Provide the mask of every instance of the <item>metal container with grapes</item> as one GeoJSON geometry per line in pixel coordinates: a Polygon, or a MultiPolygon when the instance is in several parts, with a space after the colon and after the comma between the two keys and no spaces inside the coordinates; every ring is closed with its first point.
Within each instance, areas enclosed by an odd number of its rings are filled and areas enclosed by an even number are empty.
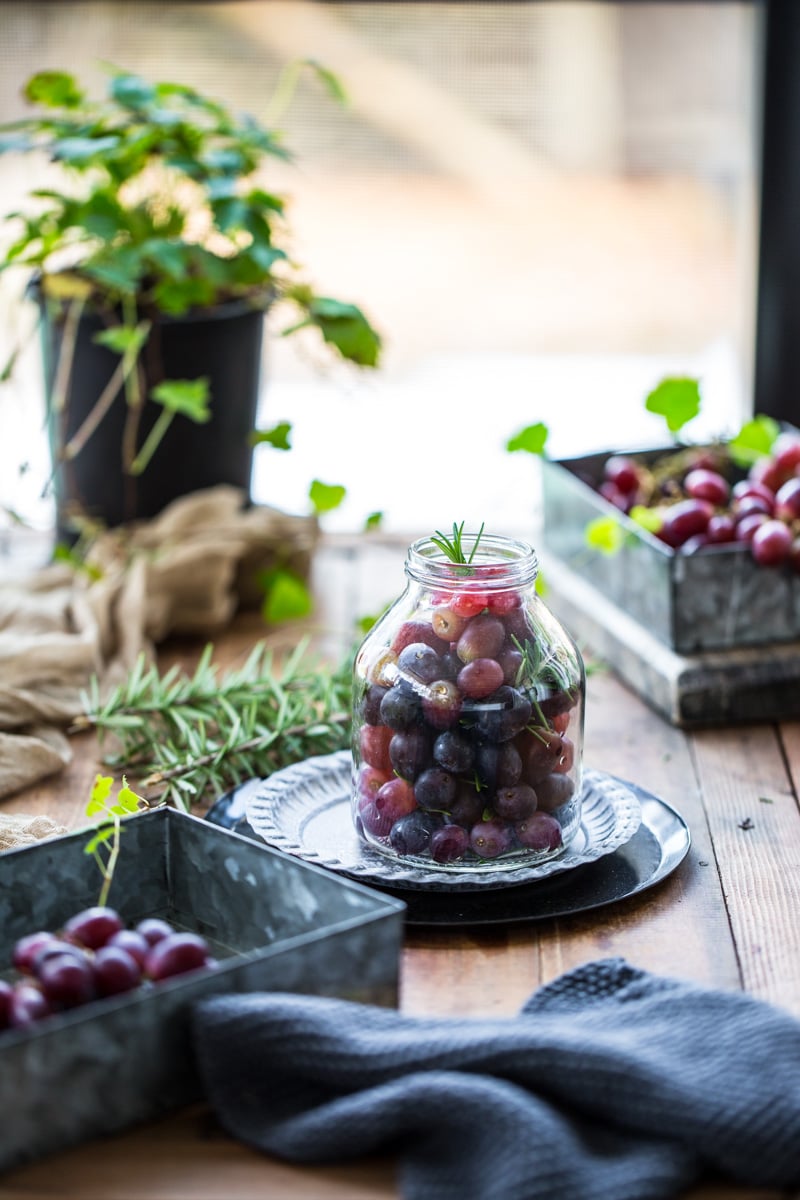
{"type": "Polygon", "coordinates": [[[446,536],[437,532],[410,545],[405,563],[406,589],[365,637],[354,664],[352,814],[358,834],[371,848],[421,867],[497,872],[561,855],[580,827],[585,673],[578,647],[536,593],[537,558],[530,545],[501,536],[464,533],[463,523],[446,536]]]}

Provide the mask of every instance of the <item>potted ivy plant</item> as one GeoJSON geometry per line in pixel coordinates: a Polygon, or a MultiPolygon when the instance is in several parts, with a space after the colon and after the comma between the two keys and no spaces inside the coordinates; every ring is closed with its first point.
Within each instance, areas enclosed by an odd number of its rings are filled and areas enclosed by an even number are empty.
{"type": "MultiPolygon", "coordinates": [[[[30,77],[23,91],[35,114],[3,126],[0,151],[47,156],[56,169],[57,184],[30,190],[27,209],[5,215],[15,232],[0,257],[0,271],[19,267],[40,310],[45,386],[59,536],[68,538],[78,516],[110,526],[157,514],[171,499],[220,482],[249,490],[253,447],[260,439],[287,448],[286,423],[258,433],[255,426],[265,311],[285,310],[284,335],[312,326],[334,353],[364,369],[379,364],[380,337],[359,306],[317,294],[292,255],[285,197],[269,190],[263,173],[271,160],[291,158],[278,133],[250,116],[240,116],[194,88],[175,82],[155,82],[113,69],[103,101],[93,101],[72,74],[44,71],[30,77]]],[[[336,78],[319,68],[325,83],[337,91],[336,78]]]]}

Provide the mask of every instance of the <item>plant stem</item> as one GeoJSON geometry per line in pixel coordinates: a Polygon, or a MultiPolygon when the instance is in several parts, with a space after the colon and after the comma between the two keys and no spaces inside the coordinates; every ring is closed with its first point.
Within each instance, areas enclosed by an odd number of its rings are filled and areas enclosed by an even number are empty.
{"type": "Polygon", "coordinates": [[[61,412],[65,406],[68,387],[77,341],[78,326],[85,304],[85,298],[79,298],[72,301],[68,307],[51,397],[51,406],[54,412],[61,412]]]}

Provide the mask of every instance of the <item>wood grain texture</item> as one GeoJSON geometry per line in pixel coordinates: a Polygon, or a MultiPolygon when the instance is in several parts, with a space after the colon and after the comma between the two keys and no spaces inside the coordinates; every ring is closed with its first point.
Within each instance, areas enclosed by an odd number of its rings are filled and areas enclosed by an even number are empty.
{"type": "Polygon", "coordinates": [[[745,990],[800,1014],[800,817],[776,729],[769,726],[754,726],[741,729],[699,733],[692,736],[692,747],[702,789],[719,872],[745,990]]]}
{"type": "MultiPolygon", "coordinates": [[[[533,990],[568,969],[593,958],[620,955],[639,967],[716,986],[743,989],[800,1013],[800,722],[686,733],[667,723],[607,669],[589,674],[584,757],[588,766],[634,781],[676,807],[688,822],[694,843],[686,860],[672,876],[653,889],[597,911],[554,920],[491,928],[408,928],[402,953],[400,1005],[409,1014],[500,1016],[514,1014],[533,990]]],[[[395,1200],[398,1194],[393,1161],[380,1159],[322,1168],[297,1168],[271,1160],[227,1138],[204,1106],[196,1106],[162,1120],[61,1154],[0,1178],[0,1200],[259,1200],[395,1200]]],[[[400,590],[405,545],[374,543],[362,554],[333,539],[315,562],[315,585],[325,599],[312,620],[276,631],[267,630],[256,613],[243,614],[216,644],[220,667],[240,665],[255,642],[267,637],[278,653],[291,649],[304,634],[326,653],[343,646],[352,634],[352,617],[377,611],[400,590]]],[[[74,761],[64,773],[5,802],[6,812],[46,813],[71,828],[79,827],[100,754],[94,737],[73,738],[74,761]]],[[[716,1182],[692,1189],[682,1200],[800,1200],[800,1195],[726,1187],[716,1182]]],[[[202,648],[191,640],[162,647],[161,664],[179,663],[190,670],[202,648]]]]}

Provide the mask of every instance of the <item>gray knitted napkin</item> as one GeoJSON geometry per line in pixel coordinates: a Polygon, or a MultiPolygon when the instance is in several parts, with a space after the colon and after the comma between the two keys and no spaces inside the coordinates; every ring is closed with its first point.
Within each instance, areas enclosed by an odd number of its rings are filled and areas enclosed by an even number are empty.
{"type": "Polygon", "coordinates": [[[707,1175],[760,1187],[800,1187],[800,1023],[785,1012],[748,996],[655,976],[615,958],[587,963],[534,993],[518,1016],[498,1019],[419,1018],[341,1000],[278,993],[223,996],[200,1002],[193,1012],[194,1045],[206,1095],[223,1126],[237,1138],[272,1155],[299,1163],[326,1163],[382,1152],[397,1155],[402,1195],[409,1200],[647,1200],[679,1196],[694,1180],[707,1175]]]}

